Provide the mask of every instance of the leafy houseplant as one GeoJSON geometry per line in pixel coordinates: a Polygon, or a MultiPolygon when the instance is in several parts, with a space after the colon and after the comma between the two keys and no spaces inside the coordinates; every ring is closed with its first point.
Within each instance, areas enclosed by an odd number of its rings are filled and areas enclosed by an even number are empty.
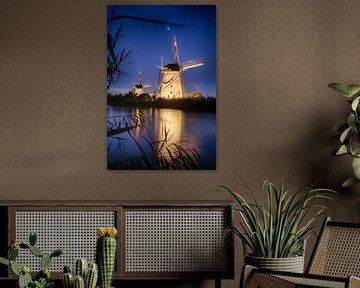
{"type": "Polygon", "coordinates": [[[51,274],[49,270],[53,257],[57,257],[63,254],[63,249],[58,249],[49,254],[42,251],[36,246],[37,238],[36,233],[30,233],[29,240],[28,244],[23,242],[17,243],[12,243],[8,253],[8,259],[0,257],[0,263],[6,265],[10,266],[11,270],[18,278],[18,288],[50,288],[55,284],[50,279],[51,274]],[[33,280],[30,274],[30,270],[28,266],[24,265],[20,267],[16,262],[20,249],[25,249],[34,255],[41,258],[40,264],[41,270],[35,275],[35,279],[33,280]]]}
{"type": "MultiPolygon", "coordinates": [[[[300,266],[292,271],[302,272],[303,266],[303,247],[305,242],[314,231],[315,226],[314,221],[325,212],[326,207],[318,204],[318,200],[325,199],[331,199],[331,195],[334,191],[326,189],[305,188],[294,193],[285,190],[283,184],[278,189],[274,184],[267,180],[263,183],[267,196],[267,205],[263,206],[256,200],[253,193],[246,183],[242,180],[246,190],[252,201],[246,201],[241,195],[226,187],[220,186],[231,194],[237,203],[232,206],[240,214],[239,228],[233,226],[226,229],[226,234],[232,232],[241,238],[244,245],[250,249],[251,254],[246,255],[245,262],[254,266],[262,265],[251,262],[251,257],[260,258],[278,258],[282,259],[296,257],[300,260],[300,266]]],[[[275,270],[277,266],[269,268],[275,270]]]]}
{"type": "Polygon", "coordinates": [[[359,106],[360,96],[360,85],[346,85],[339,83],[332,83],[327,86],[332,89],[342,96],[346,97],[348,103],[350,104],[351,108],[347,113],[347,118],[345,122],[333,128],[338,133],[336,135],[340,142],[339,145],[334,153],[336,155],[344,155],[348,154],[352,156],[352,166],[355,178],[354,176],[346,180],[341,186],[346,187],[356,184],[360,183],[360,110],[359,106]]]}

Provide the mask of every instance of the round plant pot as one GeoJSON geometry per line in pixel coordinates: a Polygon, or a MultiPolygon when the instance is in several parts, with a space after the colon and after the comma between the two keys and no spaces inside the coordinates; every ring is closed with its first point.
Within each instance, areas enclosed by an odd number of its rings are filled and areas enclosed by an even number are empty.
{"type": "Polygon", "coordinates": [[[245,259],[245,263],[252,266],[259,268],[272,270],[277,271],[295,272],[299,273],[303,273],[304,271],[304,256],[298,256],[286,258],[269,258],[257,257],[249,255],[246,255],[245,259]]]}

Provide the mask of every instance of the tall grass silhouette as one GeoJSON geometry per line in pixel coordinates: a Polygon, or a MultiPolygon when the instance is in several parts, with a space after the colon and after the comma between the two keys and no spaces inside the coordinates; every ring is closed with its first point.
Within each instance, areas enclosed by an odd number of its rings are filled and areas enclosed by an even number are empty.
{"type": "MultiPolygon", "coordinates": [[[[141,113],[134,113],[133,115],[125,118],[108,120],[108,137],[112,137],[116,139],[117,150],[121,153],[126,152],[124,142],[129,138],[131,142],[139,151],[139,156],[121,161],[117,163],[108,166],[109,169],[120,170],[195,170],[202,169],[201,158],[198,152],[195,148],[190,148],[186,149],[181,146],[187,141],[180,141],[176,142],[172,141],[173,135],[169,128],[164,124],[161,126],[161,130],[159,140],[155,139],[153,134],[150,128],[152,123],[141,113]],[[135,134],[138,128],[144,132],[140,139],[144,141],[139,141],[135,134]],[[130,137],[121,137],[125,133],[130,137]]],[[[107,149],[110,150],[110,144],[107,149]]]]}

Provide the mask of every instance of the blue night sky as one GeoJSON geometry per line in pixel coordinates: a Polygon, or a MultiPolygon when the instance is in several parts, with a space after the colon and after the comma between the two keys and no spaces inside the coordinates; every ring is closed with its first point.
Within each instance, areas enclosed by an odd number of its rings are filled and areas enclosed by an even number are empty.
{"type": "Polygon", "coordinates": [[[159,74],[159,68],[162,56],[164,60],[164,65],[174,62],[172,52],[172,38],[176,35],[181,63],[195,59],[202,59],[205,65],[184,71],[184,79],[186,90],[190,92],[198,89],[204,96],[216,96],[216,5],[121,5],[113,6],[109,5],[107,11],[109,19],[113,7],[117,7],[113,16],[118,15],[134,16],[163,21],[182,25],[159,24],[140,21],[132,19],[119,19],[111,22],[111,28],[114,32],[118,25],[123,25],[120,48],[124,47],[131,52],[126,64],[122,65],[122,70],[128,74],[121,74],[119,81],[109,89],[111,93],[126,93],[139,82],[138,72],[142,72],[144,83],[153,85],[145,91],[152,92],[156,91],[159,74]]]}

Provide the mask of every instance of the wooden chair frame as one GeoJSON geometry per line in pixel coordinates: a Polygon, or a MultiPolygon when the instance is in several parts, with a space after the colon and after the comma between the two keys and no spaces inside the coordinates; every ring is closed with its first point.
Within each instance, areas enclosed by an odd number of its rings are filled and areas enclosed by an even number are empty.
{"type": "MultiPolygon", "coordinates": [[[[356,231],[356,233],[360,233],[360,224],[355,223],[333,222],[328,216],[325,220],[322,226],[320,234],[318,238],[305,273],[304,274],[287,272],[283,272],[261,269],[246,265],[243,267],[240,285],[241,288],[249,288],[258,287],[262,288],[283,287],[287,288],[294,287],[325,287],[338,288],[336,287],[353,288],[360,287],[360,268],[356,275],[350,275],[351,273],[344,271],[337,272],[337,271],[332,272],[331,270],[333,266],[330,265],[330,269],[325,267],[325,263],[327,258],[325,254],[333,251],[328,251],[326,244],[331,242],[329,236],[328,236],[330,229],[345,229],[340,233],[347,233],[347,231],[356,231]],[[322,275],[321,270],[330,270],[323,274],[322,275]]],[[[348,254],[354,252],[356,255],[360,253],[360,242],[358,246],[351,247],[355,250],[346,251],[348,254]]],[[[359,265],[360,261],[360,256],[358,260],[354,265],[359,265]]],[[[334,270],[337,270],[335,263],[334,270]]],[[[338,255],[342,251],[337,251],[338,255]]]]}

